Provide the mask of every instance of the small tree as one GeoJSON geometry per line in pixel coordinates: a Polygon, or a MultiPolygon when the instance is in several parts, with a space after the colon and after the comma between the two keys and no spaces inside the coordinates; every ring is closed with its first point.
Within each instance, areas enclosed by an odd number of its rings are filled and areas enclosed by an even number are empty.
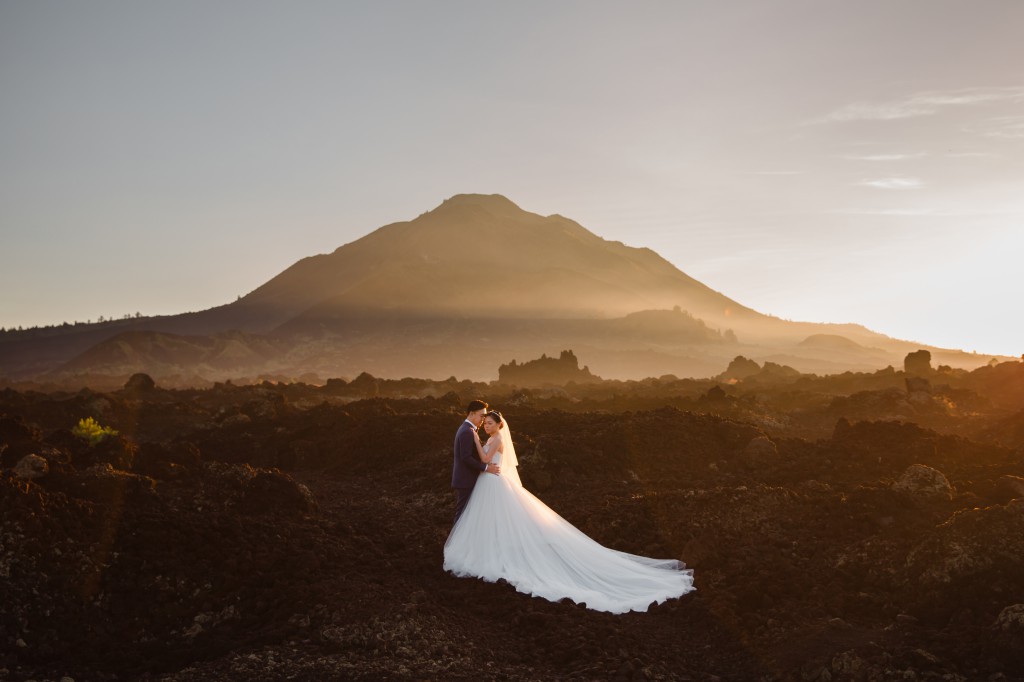
{"type": "Polygon", "coordinates": [[[118,432],[109,427],[102,427],[93,417],[88,417],[80,420],[76,426],[72,429],[72,434],[89,442],[90,446],[95,446],[109,436],[117,436],[118,432]]]}

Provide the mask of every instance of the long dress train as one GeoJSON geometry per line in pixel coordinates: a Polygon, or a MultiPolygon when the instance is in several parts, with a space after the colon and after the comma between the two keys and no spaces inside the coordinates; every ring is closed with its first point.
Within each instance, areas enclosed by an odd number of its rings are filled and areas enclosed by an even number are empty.
{"type": "MultiPolygon", "coordinates": [[[[680,561],[645,558],[604,547],[570,524],[522,486],[514,465],[502,463],[502,473],[498,475],[484,473],[480,475],[466,509],[451,531],[444,548],[444,569],[460,577],[477,577],[493,583],[503,578],[520,592],[555,601],[567,598],[590,609],[615,613],[646,610],[651,603],[681,596],[694,590],[692,573],[680,561]]],[[[507,462],[510,446],[506,445],[504,458],[507,462]]]]}

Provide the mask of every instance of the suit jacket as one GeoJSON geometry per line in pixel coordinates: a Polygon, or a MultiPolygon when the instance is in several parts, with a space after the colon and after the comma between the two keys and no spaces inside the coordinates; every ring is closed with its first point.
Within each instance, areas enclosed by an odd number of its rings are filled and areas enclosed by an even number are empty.
{"type": "Polygon", "coordinates": [[[479,459],[473,435],[474,429],[470,423],[464,421],[456,434],[454,442],[454,453],[452,479],[451,488],[473,488],[480,473],[486,470],[486,464],[479,459]]]}

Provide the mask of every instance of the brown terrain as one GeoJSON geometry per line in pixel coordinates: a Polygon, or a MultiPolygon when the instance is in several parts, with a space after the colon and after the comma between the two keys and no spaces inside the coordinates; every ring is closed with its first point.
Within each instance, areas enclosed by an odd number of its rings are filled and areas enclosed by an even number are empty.
{"type": "Polygon", "coordinates": [[[1024,362],[1005,362],[975,369],[933,368],[928,353],[910,354],[902,368],[821,376],[738,357],[714,379],[603,380],[596,368],[581,369],[575,353],[507,366],[501,383],[379,379],[368,374],[319,386],[300,383],[219,384],[205,389],[166,389],[141,374],[117,390],[63,392],[4,389],[0,403],[0,680],[421,680],[1024,680],[1024,362]],[[467,400],[478,395],[503,410],[516,431],[523,483],[563,516],[606,546],[643,555],[680,558],[695,570],[697,592],[638,613],[611,615],[521,595],[508,585],[450,577],[440,567],[454,504],[449,488],[451,440],[467,400]],[[70,430],[87,416],[119,432],[90,443],[70,430]]]}

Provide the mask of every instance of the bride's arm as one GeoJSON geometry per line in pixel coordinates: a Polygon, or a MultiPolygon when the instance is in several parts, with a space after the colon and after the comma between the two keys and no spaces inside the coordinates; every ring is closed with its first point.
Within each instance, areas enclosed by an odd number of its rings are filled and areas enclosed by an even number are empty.
{"type": "Polygon", "coordinates": [[[495,441],[498,445],[495,450],[495,452],[488,455],[483,452],[483,446],[480,442],[480,434],[473,430],[473,442],[476,443],[476,454],[480,456],[480,461],[489,464],[490,460],[494,459],[496,453],[501,453],[503,445],[501,437],[495,441]]]}
{"type": "Polygon", "coordinates": [[[483,449],[478,432],[474,431],[473,433],[473,437],[476,449],[479,457],[482,462],[486,463],[490,463],[492,455],[487,455],[483,449]]]}

